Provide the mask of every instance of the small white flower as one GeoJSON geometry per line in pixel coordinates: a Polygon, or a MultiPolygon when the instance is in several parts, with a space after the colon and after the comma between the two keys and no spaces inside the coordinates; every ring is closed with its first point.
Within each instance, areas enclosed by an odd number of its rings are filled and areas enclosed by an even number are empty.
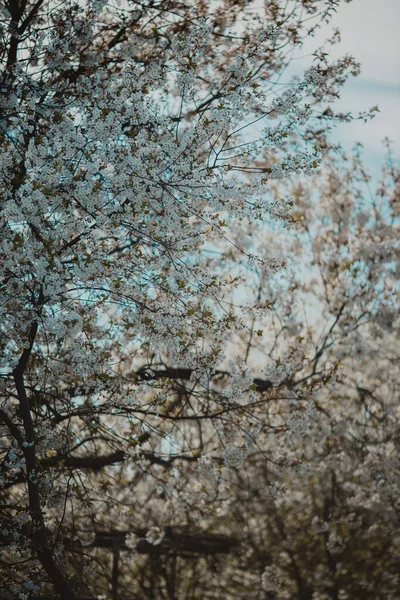
{"type": "Polygon", "coordinates": [[[240,467],[245,459],[245,452],[241,448],[232,446],[228,446],[224,449],[223,456],[225,465],[231,467],[240,467]]]}
{"type": "Polygon", "coordinates": [[[125,541],[126,546],[131,550],[135,550],[139,541],[139,540],[138,536],[134,533],[132,532],[127,535],[125,541]]]}
{"type": "Polygon", "coordinates": [[[321,519],[319,516],[315,515],[312,520],[311,523],[311,527],[315,533],[323,533],[329,530],[329,524],[321,519]]]}
{"type": "Polygon", "coordinates": [[[91,546],[95,539],[95,534],[93,531],[89,530],[83,530],[85,531],[81,531],[78,533],[78,537],[81,542],[83,546],[91,546]]]}
{"type": "Polygon", "coordinates": [[[328,550],[331,554],[338,554],[342,553],[345,547],[345,544],[343,540],[339,535],[334,532],[329,533],[329,538],[327,543],[326,546],[328,550]]]}
{"type": "Polygon", "coordinates": [[[197,469],[200,474],[206,477],[208,477],[212,479],[216,477],[216,469],[215,469],[213,461],[208,457],[200,457],[197,462],[197,469]]]}
{"type": "Polygon", "coordinates": [[[267,566],[264,571],[261,577],[261,584],[263,589],[268,592],[272,592],[276,591],[278,583],[278,578],[275,569],[271,566],[267,566]]]}
{"type": "Polygon", "coordinates": [[[162,541],[164,537],[164,533],[159,527],[155,526],[153,526],[148,530],[146,535],[146,539],[150,544],[155,545],[159,545],[162,541]]]}

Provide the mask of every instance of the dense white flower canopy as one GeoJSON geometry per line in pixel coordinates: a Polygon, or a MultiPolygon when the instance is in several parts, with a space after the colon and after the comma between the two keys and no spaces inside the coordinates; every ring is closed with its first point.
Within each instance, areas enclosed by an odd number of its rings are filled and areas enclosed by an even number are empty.
{"type": "Polygon", "coordinates": [[[374,116],[336,113],[334,102],[347,78],[358,74],[359,66],[351,56],[330,62],[328,44],[316,50],[313,67],[284,85],[280,80],[294,50],[330,19],[340,3],[335,0],[302,0],[191,2],[146,0],[71,2],[4,0],[0,33],[0,236],[0,502],[3,523],[0,587],[6,598],[140,598],[157,599],[215,598],[220,584],[224,598],[347,599],[363,590],[367,599],[383,589],[387,598],[395,598],[394,560],[389,558],[399,541],[387,542],[398,504],[397,358],[399,177],[389,150],[378,192],[371,192],[358,148],[350,157],[328,141],[335,124],[374,116]],[[387,561],[373,582],[345,578],[339,557],[358,552],[348,531],[360,521],[359,536],[368,547],[364,564],[353,561],[357,574],[383,550],[387,561]],[[229,555],[219,583],[210,566],[219,554],[229,555]],[[302,525],[309,566],[298,556],[302,525]],[[229,580],[235,568],[243,574],[239,587],[229,580]],[[368,493],[364,516],[356,510],[362,496],[368,493]],[[318,564],[319,574],[313,580],[308,569],[318,564]],[[245,550],[237,551],[241,531],[245,550]],[[270,539],[277,551],[264,549],[270,539]]]}

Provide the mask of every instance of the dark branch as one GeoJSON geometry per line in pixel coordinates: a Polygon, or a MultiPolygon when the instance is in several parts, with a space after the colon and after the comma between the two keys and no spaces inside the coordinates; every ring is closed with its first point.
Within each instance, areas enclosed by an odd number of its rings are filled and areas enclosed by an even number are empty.
{"type": "MultiPolygon", "coordinates": [[[[160,543],[156,545],[149,543],[146,538],[146,530],[140,529],[133,531],[139,539],[136,551],[143,554],[147,554],[158,555],[172,552],[184,557],[198,554],[213,555],[221,553],[228,553],[240,545],[237,539],[219,535],[205,534],[188,534],[173,530],[171,527],[166,527],[164,537],[160,543]]],[[[114,530],[107,532],[97,532],[92,546],[106,548],[113,550],[116,544],[123,549],[128,549],[125,543],[126,535],[131,532],[114,530]]]]}

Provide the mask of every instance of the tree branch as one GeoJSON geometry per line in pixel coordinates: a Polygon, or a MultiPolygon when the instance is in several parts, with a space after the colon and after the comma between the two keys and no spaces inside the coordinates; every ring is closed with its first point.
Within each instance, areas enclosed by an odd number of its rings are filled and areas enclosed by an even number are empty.
{"type": "Polygon", "coordinates": [[[41,507],[40,492],[38,478],[38,469],[35,446],[34,426],[24,382],[24,373],[28,363],[38,329],[38,324],[36,320],[31,326],[28,337],[29,345],[23,352],[17,365],[13,372],[14,380],[20,405],[20,414],[22,418],[25,435],[24,442],[21,435],[17,440],[24,455],[26,467],[28,486],[29,508],[32,524],[32,539],[35,544],[38,558],[53,584],[57,592],[62,600],[74,600],[75,596],[68,581],[52,553],[48,532],[46,528],[41,507]]]}

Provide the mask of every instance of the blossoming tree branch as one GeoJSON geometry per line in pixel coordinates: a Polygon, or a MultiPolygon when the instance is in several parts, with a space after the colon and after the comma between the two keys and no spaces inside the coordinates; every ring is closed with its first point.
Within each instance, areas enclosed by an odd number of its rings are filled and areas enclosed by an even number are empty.
{"type": "Polygon", "coordinates": [[[114,600],[264,599],[335,600],[397,598],[399,555],[398,369],[399,177],[389,144],[378,190],[374,189],[358,147],[349,155],[330,142],[329,133],[339,123],[373,118],[376,108],[354,114],[338,112],[334,105],[346,80],[360,72],[354,57],[329,58],[338,33],[315,51],[310,69],[293,77],[288,71],[293,54],[340,10],[340,0],[203,1],[153,0],[2,0],[0,26],[0,395],[0,592],[5,600],[110,598],[114,600]]]}

